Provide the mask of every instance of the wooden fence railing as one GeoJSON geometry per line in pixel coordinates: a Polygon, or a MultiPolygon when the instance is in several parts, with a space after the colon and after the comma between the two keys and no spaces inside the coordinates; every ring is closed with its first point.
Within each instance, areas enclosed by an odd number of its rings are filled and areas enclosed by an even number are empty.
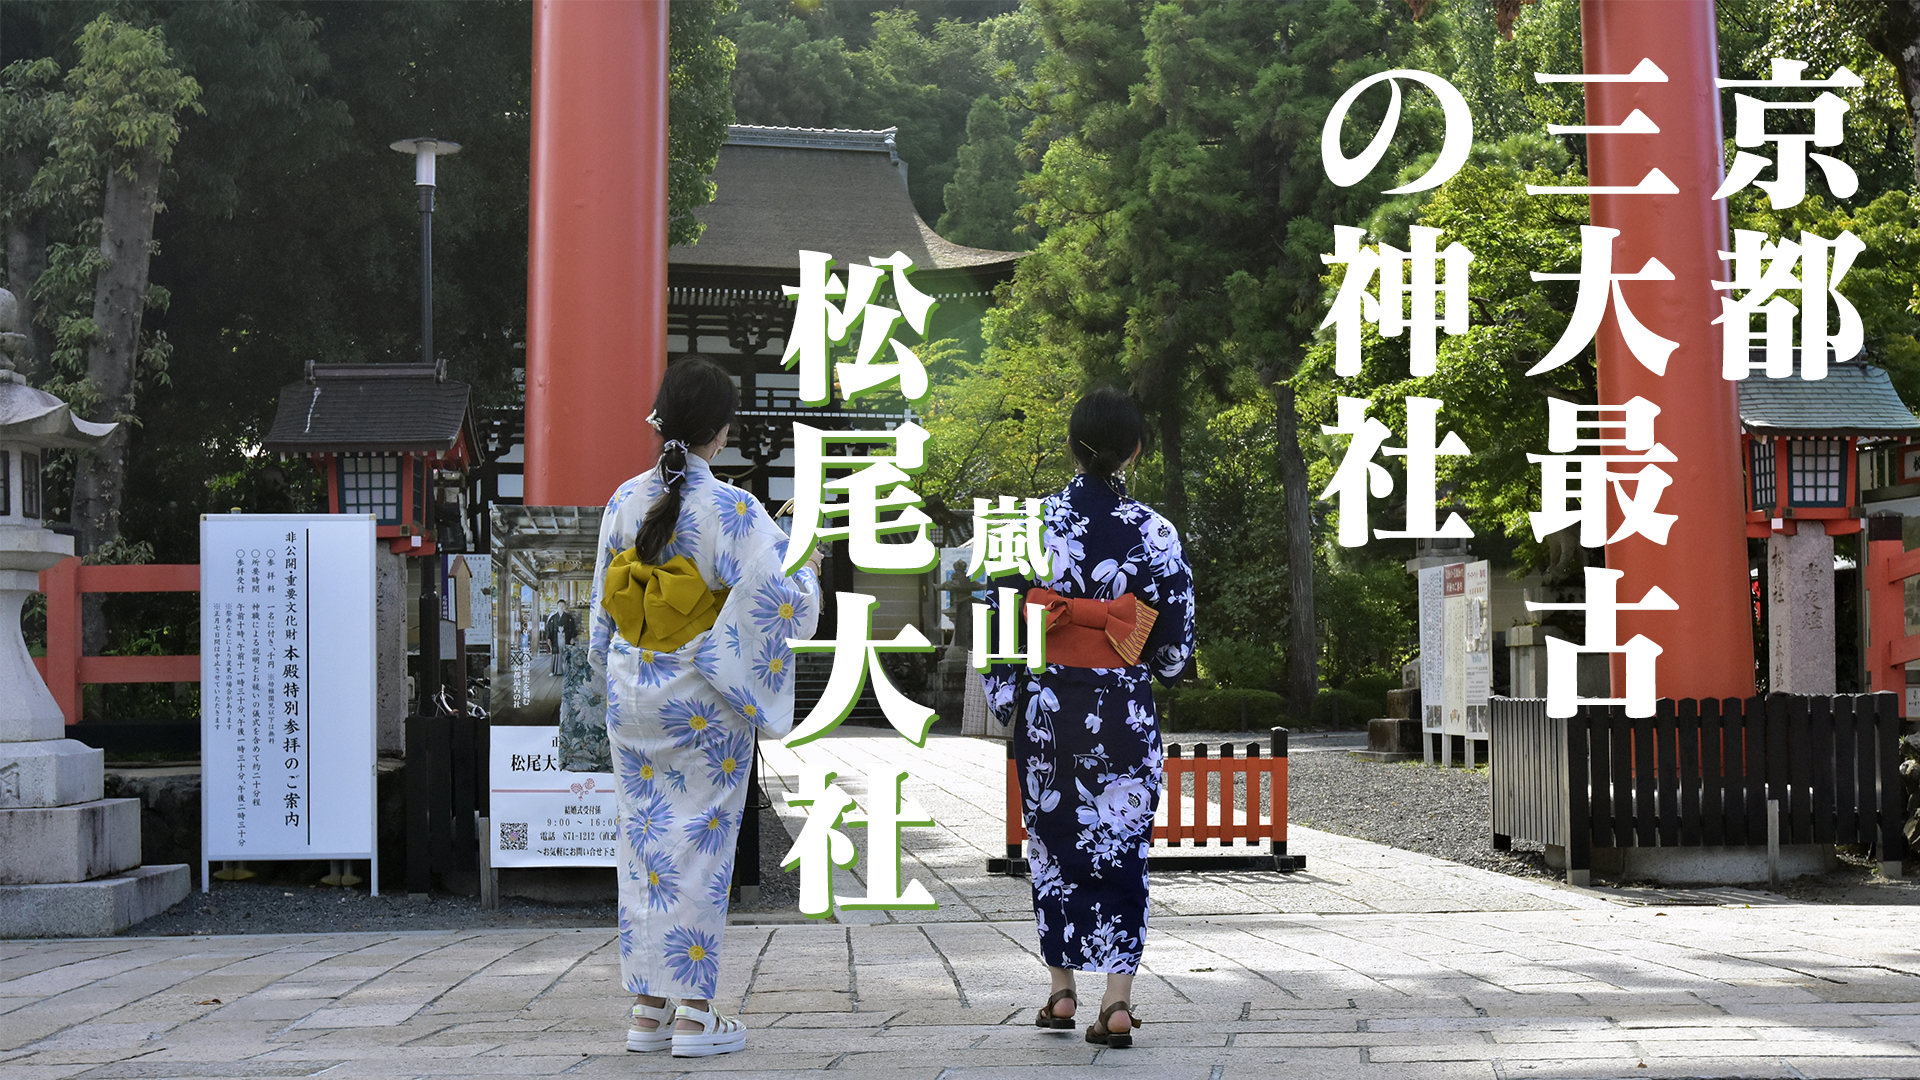
{"type": "Polygon", "coordinates": [[[1899,770],[1900,719],[1896,694],[1659,700],[1654,718],[1630,719],[1619,706],[1584,706],[1572,719],[1549,719],[1543,699],[1492,699],[1491,824],[1495,848],[1505,848],[1514,837],[1565,847],[1569,881],[1585,882],[1596,848],[1754,846],[1768,843],[1768,802],[1778,801],[1779,844],[1866,844],[1875,847],[1881,864],[1896,864],[1906,853],[1903,829],[1905,798],[1899,770]]]}
{"type": "MultiPolygon", "coordinates": [[[[1233,744],[1221,744],[1211,757],[1207,744],[1196,745],[1188,757],[1179,743],[1165,748],[1162,789],[1149,857],[1150,870],[1304,870],[1305,857],[1287,854],[1288,729],[1272,728],[1265,757],[1258,743],[1247,743],[1244,756],[1234,756],[1233,744]],[[1216,847],[1233,849],[1237,840],[1243,845],[1237,854],[1187,854],[1183,849],[1189,841],[1196,848],[1216,847]],[[1268,849],[1257,854],[1244,849],[1265,843],[1268,849]],[[1191,820],[1185,811],[1188,799],[1194,808],[1191,820]]],[[[1020,772],[1013,741],[1009,739],[1006,773],[1006,858],[989,858],[988,873],[1024,875],[1028,870],[1022,847],[1028,836],[1023,817],[1020,772]]]]}
{"type": "Polygon", "coordinates": [[[199,592],[201,567],[197,564],[85,565],[76,556],[39,573],[39,585],[47,600],[47,655],[33,659],[69,726],[80,722],[83,688],[87,684],[201,681],[201,664],[199,655],[125,656],[83,656],[81,609],[84,593],[169,592],[199,592]]]}
{"type": "MultiPolygon", "coordinates": [[[[1906,694],[1908,663],[1920,659],[1920,635],[1907,634],[1906,580],[1920,574],[1920,550],[1906,551],[1900,514],[1874,514],[1867,521],[1867,555],[1864,577],[1870,615],[1865,653],[1873,690],[1906,694]]],[[[1903,698],[1901,714],[1907,715],[1903,698]]]]}

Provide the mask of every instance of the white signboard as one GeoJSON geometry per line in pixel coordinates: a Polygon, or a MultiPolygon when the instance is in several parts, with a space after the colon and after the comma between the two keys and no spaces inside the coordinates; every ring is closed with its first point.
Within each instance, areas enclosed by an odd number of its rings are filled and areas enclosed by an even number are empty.
{"type": "Polygon", "coordinates": [[[1422,731],[1429,734],[1443,731],[1443,675],[1444,669],[1443,566],[1433,566],[1418,570],[1420,657],[1420,684],[1422,708],[1422,731]]]}
{"type": "Polygon", "coordinates": [[[201,543],[202,761],[203,890],[209,888],[208,863],[215,860],[370,859],[372,892],[378,896],[375,817],[375,520],[368,515],[202,515],[201,543]]]}
{"type": "Polygon", "coordinates": [[[468,584],[471,625],[467,629],[467,641],[470,647],[483,643],[491,647],[494,640],[494,607],[493,600],[495,585],[492,558],[487,555],[468,554],[463,557],[470,573],[468,584]]]}
{"type": "Polygon", "coordinates": [[[1451,737],[1465,735],[1467,698],[1466,669],[1466,563],[1453,563],[1441,567],[1443,602],[1442,606],[1443,658],[1441,702],[1443,709],[1442,731],[1450,738],[1443,752],[1443,761],[1451,761],[1451,737]]]}
{"type": "Polygon", "coordinates": [[[618,857],[619,829],[615,779],[611,773],[581,773],[562,771],[558,765],[558,728],[554,726],[494,726],[490,728],[490,818],[493,867],[576,866],[615,866],[618,857]]]}
{"type": "Polygon", "coordinates": [[[1490,699],[1493,661],[1490,604],[1490,563],[1483,561],[1466,564],[1464,576],[1464,729],[1468,738],[1490,739],[1490,699]]]}

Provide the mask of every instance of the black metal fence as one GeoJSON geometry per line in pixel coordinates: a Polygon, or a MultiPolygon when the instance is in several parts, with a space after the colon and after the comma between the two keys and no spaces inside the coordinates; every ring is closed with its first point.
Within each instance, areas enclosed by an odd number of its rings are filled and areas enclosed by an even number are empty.
{"type": "Polygon", "coordinates": [[[1582,706],[1574,718],[1549,719],[1544,699],[1491,699],[1491,820],[1495,847],[1505,849],[1514,837],[1565,847],[1569,877],[1590,871],[1594,848],[1764,845],[1768,842],[1768,802],[1778,801],[1779,844],[1864,844],[1876,848],[1883,863],[1904,858],[1904,793],[1899,772],[1900,719],[1897,694],[1823,696],[1775,695],[1742,699],[1660,699],[1653,718],[1628,718],[1621,706],[1582,706]]]}

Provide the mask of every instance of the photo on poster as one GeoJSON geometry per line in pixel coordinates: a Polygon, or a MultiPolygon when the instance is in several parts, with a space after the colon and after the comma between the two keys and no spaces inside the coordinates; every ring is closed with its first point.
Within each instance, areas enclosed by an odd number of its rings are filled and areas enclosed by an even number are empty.
{"type": "Polygon", "coordinates": [[[602,773],[611,771],[605,720],[605,691],[592,688],[587,654],[601,507],[494,506],[491,523],[494,599],[491,719],[495,726],[557,726],[562,767],[569,772],[602,773]]]}

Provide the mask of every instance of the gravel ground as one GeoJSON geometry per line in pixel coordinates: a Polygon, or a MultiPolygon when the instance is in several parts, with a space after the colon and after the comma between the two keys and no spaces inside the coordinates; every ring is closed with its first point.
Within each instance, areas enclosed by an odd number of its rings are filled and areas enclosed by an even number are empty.
{"type": "MultiPolygon", "coordinates": [[[[1366,747],[1364,732],[1299,733],[1290,737],[1288,770],[1289,822],[1522,877],[1549,877],[1541,847],[1516,840],[1510,853],[1492,849],[1487,812],[1491,790],[1486,770],[1430,768],[1419,762],[1380,764],[1350,757],[1349,751],[1366,747]]],[[[1181,733],[1165,739],[1189,748],[1197,744],[1216,746],[1224,740],[1242,748],[1249,736],[1238,733],[1181,733]]]]}
{"type": "MultiPolygon", "coordinates": [[[[370,897],[365,884],[352,888],[332,888],[311,883],[320,873],[312,863],[282,864],[254,864],[260,876],[244,882],[216,882],[210,895],[194,890],[183,902],[127,931],[131,936],[165,936],[372,931],[613,927],[618,916],[614,902],[555,903],[505,896],[496,911],[481,910],[478,898],[437,892],[417,900],[404,893],[404,882],[389,882],[382,897],[370,897]]],[[[778,868],[790,842],[772,809],[761,809],[761,895],[754,904],[733,903],[734,915],[797,919],[798,879],[778,868]]]]}

